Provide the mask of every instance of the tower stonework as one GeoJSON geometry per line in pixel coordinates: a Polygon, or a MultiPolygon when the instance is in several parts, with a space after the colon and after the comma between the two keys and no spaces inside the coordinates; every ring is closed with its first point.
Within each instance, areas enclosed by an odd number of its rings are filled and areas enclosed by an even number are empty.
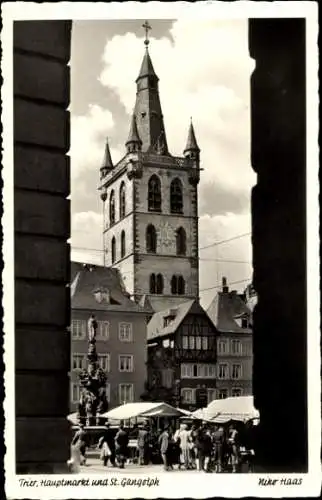
{"type": "Polygon", "coordinates": [[[105,265],[118,268],[121,272],[126,289],[135,300],[139,300],[144,296],[148,297],[154,310],[158,311],[175,306],[187,300],[199,298],[198,210],[198,185],[200,177],[200,169],[199,148],[197,144],[192,122],[189,127],[187,143],[182,157],[175,157],[169,153],[158,88],[158,78],[154,70],[148,50],[149,40],[145,39],[146,48],[139,75],[136,80],[137,90],[133,115],[131,120],[129,136],[125,144],[127,154],[111,169],[101,169],[101,182],[99,187],[104,205],[104,241],[105,265]]]}

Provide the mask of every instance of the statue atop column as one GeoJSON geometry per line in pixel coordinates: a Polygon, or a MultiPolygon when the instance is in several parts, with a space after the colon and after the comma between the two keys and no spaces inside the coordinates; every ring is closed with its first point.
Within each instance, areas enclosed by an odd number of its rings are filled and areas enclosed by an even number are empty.
{"type": "Polygon", "coordinates": [[[106,387],[107,377],[105,372],[99,367],[96,346],[96,339],[98,324],[93,313],[88,320],[88,344],[87,365],[87,369],[82,370],[79,376],[81,388],[81,394],[78,409],[78,413],[79,421],[85,425],[90,426],[100,424],[100,415],[108,410],[108,403],[106,395],[106,387]]]}
{"type": "Polygon", "coordinates": [[[96,341],[96,336],[97,332],[98,324],[95,318],[95,316],[96,315],[92,314],[89,319],[88,322],[88,338],[90,343],[95,343],[96,341]]]}

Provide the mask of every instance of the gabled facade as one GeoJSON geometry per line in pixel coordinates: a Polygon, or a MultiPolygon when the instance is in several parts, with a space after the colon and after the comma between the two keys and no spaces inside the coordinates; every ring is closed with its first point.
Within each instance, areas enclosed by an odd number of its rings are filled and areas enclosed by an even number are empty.
{"type": "Polygon", "coordinates": [[[71,262],[71,369],[70,373],[71,393],[70,412],[76,411],[80,394],[79,373],[82,368],[86,368],[88,344],[87,322],[91,314],[94,314],[98,323],[98,327],[96,347],[100,366],[107,373],[107,383],[106,392],[110,409],[123,403],[138,400],[144,389],[144,382],[146,378],[146,324],[149,311],[132,301],[126,292],[117,269],[112,269],[100,266],[71,262]]]}
{"type": "Polygon", "coordinates": [[[217,343],[217,384],[216,399],[220,399],[228,397],[252,395],[252,370],[253,360],[252,345],[251,310],[247,305],[245,299],[245,295],[240,295],[235,291],[230,291],[226,283],[226,278],[223,278],[223,284],[222,289],[214,298],[207,310],[209,316],[216,327],[218,332],[217,343]]]}
{"type": "Polygon", "coordinates": [[[155,313],[148,325],[148,379],[144,398],[152,400],[163,400],[191,411],[204,406],[213,399],[216,388],[216,357],[217,331],[207,314],[196,300],[191,300],[172,308],[155,313]]]}
{"type": "Polygon", "coordinates": [[[198,300],[199,291],[198,244],[198,186],[200,175],[200,153],[192,123],[189,127],[187,141],[182,157],[174,156],[169,152],[158,87],[159,79],[156,75],[148,49],[149,41],[145,41],[146,48],[139,74],[136,80],[136,98],[128,138],[125,143],[125,156],[114,166],[107,143],[103,164],[100,170],[100,190],[104,208],[104,248],[106,265],[119,269],[127,290],[136,301],[140,301],[143,296],[147,296],[154,311],[159,311],[172,306],[176,306],[188,300],[198,300]]]}

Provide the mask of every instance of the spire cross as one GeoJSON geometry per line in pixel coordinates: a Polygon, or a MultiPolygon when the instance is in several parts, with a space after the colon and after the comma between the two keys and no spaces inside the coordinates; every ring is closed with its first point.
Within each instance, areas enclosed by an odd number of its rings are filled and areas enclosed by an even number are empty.
{"type": "Polygon", "coordinates": [[[149,21],[145,21],[145,22],[142,26],[145,30],[145,39],[144,43],[146,46],[146,48],[149,44],[149,40],[148,38],[149,30],[151,30],[152,29],[148,22],[149,21]]]}

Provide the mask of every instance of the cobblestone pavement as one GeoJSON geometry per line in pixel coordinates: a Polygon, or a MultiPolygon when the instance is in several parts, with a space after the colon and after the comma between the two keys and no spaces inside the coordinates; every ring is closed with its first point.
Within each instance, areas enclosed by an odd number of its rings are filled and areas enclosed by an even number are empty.
{"type": "MultiPolygon", "coordinates": [[[[81,474],[90,474],[94,473],[99,474],[127,474],[131,473],[136,474],[146,474],[144,475],[158,474],[164,472],[163,465],[154,465],[140,466],[136,464],[126,464],[124,470],[117,467],[107,466],[109,467],[104,467],[102,463],[99,459],[93,458],[89,458],[86,465],[81,467],[81,474]]],[[[176,465],[175,469],[166,473],[173,474],[196,473],[197,471],[178,470],[176,465]]]]}

